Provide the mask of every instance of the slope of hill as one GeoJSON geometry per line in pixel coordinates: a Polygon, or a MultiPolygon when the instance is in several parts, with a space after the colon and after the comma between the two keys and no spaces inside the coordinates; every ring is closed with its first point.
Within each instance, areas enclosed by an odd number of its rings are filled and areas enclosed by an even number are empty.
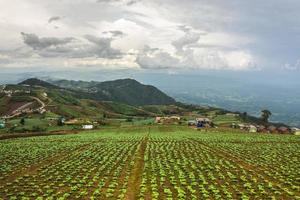
{"type": "Polygon", "coordinates": [[[74,81],[62,80],[56,81],[52,81],[52,84],[74,90],[79,91],[78,96],[80,98],[87,97],[90,99],[101,101],[111,101],[123,103],[131,105],[166,105],[175,104],[176,101],[155,87],[148,85],[144,85],[135,80],[131,79],[120,79],[118,80],[102,82],[94,82],[74,81]]]}
{"type": "MultiPolygon", "coordinates": [[[[92,82],[85,82],[83,88],[82,83],[74,82],[77,88],[72,89],[64,88],[36,79],[29,79],[17,85],[5,85],[1,87],[0,92],[0,116],[6,116],[17,111],[21,114],[37,114],[41,117],[47,117],[49,113],[58,116],[64,116],[67,118],[101,118],[105,116],[109,118],[129,118],[127,117],[144,118],[157,116],[178,115],[188,119],[193,119],[198,116],[207,116],[213,119],[218,116],[231,112],[220,108],[207,107],[191,105],[187,105],[179,102],[175,102],[172,98],[152,86],[143,85],[134,80],[128,79],[119,80],[100,83],[92,82]],[[30,110],[33,112],[23,112],[20,108],[30,110]],[[45,109],[48,112],[44,113],[45,109]]],[[[261,119],[255,117],[249,116],[245,120],[239,114],[233,121],[249,123],[262,124],[261,119]]],[[[64,81],[64,84],[69,84],[69,82],[64,81]]],[[[232,122],[225,119],[226,123],[232,122]]]]}
{"type": "Polygon", "coordinates": [[[36,86],[48,88],[54,88],[58,89],[59,87],[57,86],[42,80],[35,78],[29,78],[31,79],[27,79],[19,83],[18,85],[21,85],[36,86]]]}
{"type": "MultiPolygon", "coordinates": [[[[161,113],[156,113],[149,111],[138,104],[143,105],[148,102],[159,106],[159,104],[172,102],[176,103],[173,99],[157,89],[151,86],[145,86],[133,80],[121,80],[102,83],[90,83],[88,82],[84,85],[88,85],[89,89],[78,88],[74,87],[63,88],[38,79],[28,79],[16,85],[5,85],[0,92],[0,116],[5,116],[27,103],[31,103],[37,107],[40,103],[35,100],[35,98],[43,102],[47,111],[69,118],[78,117],[100,117],[104,115],[115,118],[138,117],[152,117],[161,113]],[[91,88],[90,85],[95,85],[96,89],[91,88]],[[149,101],[147,96],[149,96],[149,101]]],[[[71,85],[81,82],[71,81],[63,81],[71,85]]]]}

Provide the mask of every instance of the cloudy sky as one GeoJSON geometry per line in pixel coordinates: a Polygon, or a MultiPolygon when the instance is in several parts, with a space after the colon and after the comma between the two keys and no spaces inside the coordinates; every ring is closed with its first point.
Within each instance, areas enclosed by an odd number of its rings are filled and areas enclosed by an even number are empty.
{"type": "Polygon", "coordinates": [[[197,69],[220,70],[284,70],[300,72],[300,0],[183,0],[56,0],[0,0],[0,68],[11,69],[21,68],[30,69],[80,69],[84,70],[95,69],[110,69],[115,70],[122,69],[151,70],[182,70],[197,69]]]}

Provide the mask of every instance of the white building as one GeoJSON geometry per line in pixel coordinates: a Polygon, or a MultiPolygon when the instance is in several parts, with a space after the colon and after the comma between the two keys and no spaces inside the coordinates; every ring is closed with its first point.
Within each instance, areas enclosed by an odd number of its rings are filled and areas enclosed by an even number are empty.
{"type": "Polygon", "coordinates": [[[93,129],[95,127],[93,125],[89,124],[87,125],[82,125],[82,129],[89,130],[93,129]]]}

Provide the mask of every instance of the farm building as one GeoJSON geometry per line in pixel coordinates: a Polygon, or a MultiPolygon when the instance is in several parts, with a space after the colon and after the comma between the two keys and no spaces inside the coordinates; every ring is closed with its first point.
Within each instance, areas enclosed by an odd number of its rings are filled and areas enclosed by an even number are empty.
{"type": "Polygon", "coordinates": [[[260,132],[267,132],[267,128],[265,126],[261,125],[257,126],[257,131],[260,132]]]}
{"type": "Polygon", "coordinates": [[[292,128],[291,130],[294,135],[300,135],[300,129],[298,128],[292,128]]]}
{"type": "Polygon", "coordinates": [[[168,117],[156,117],[155,119],[155,123],[168,124],[172,124],[177,123],[179,122],[181,118],[177,116],[172,116],[168,117]]]}
{"type": "Polygon", "coordinates": [[[162,117],[156,117],[155,119],[155,123],[160,123],[162,119],[162,117]]]}
{"type": "Polygon", "coordinates": [[[267,129],[269,133],[277,133],[277,128],[274,126],[272,125],[267,128],[267,129]]]}
{"type": "Polygon", "coordinates": [[[189,120],[188,122],[188,126],[196,126],[197,122],[196,120],[189,120]]]}
{"type": "Polygon", "coordinates": [[[253,125],[249,125],[248,128],[249,132],[252,133],[256,133],[257,131],[257,127],[253,125]]]}
{"type": "Polygon", "coordinates": [[[232,123],[231,126],[231,128],[235,128],[234,129],[238,128],[238,125],[236,123],[232,123]]]}
{"type": "Polygon", "coordinates": [[[242,124],[238,124],[237,127],[238,128],[242,130],[246,128],[246,125],[242,124]]]}
{"type": "Polygon", "coordinates": [[[6,127],[6,125],[4,121],[0,121],[0,129],[2,129],[6,127]]]}
{"type": "Polygon", "coordinates": [[[89,130],[93,129],[95,127],[91,124],[85,124],[87,125],[82,125],[82,129],[89,130]]]}
{"type": "Polygon", "coordinates": [[[225,115],[227,116],[238,117],[240,115],[236,113],[226,113],[225,115]]]}
{"type": "Polygon", "coordinates": [[[197,126],[197,128],[211,127],[212,125],[212,121],[210,119],[206,118],[196,118],[197,126]]]}
{"type": "Polygon", "coordinates": [[[282,126],[277,129],[279,133],[284,134],[289,134],[290,133],[290,129],[286,127],[282,126]]]}
{"type": "Polygon", "coordinates": [[[80,123],[78,119],[71,119],[67,121],[65,121],[65,125],[76,125],[80,123]]]}

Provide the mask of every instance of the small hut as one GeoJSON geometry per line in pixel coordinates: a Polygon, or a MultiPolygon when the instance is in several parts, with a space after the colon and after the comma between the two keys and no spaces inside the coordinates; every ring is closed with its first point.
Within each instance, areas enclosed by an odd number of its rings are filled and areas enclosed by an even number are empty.
{"type": "Polygon", "coordinates": [[[161,118],[163,117],[156,117],[155,119],[155,123],[161,123],[161,118]]]}
{"type": "Polygon", "coordinates": [[[189,120],[188,122],[188,126],[196,126],[197,122],[196,120],[189,120]]]}
{"type": "Polygon", "coordinates": [[[249,125],[249,128],[248,129],[250,133],[256,133],[257,131],[257,127],[253,125],[249,125]]]}
{"type": "Polygon", "coordinates": [[[4,129],[6,126],[5,121],[0,121],[0,129],[4,129]]]}
{"type": "Polygon", "coordinates": [[[95,127],[91,124],[84,124],[86,125],[82,125],[82,129],[86,130],[90,130],[94,128],[95,127]]]}
{"type": "Polygon", "coordinates": [[[290,129],[286,127],[282,126],[277,129],[279,133],[284,134],[289,134],[290,133],[290,129]]]}
{"type": "Polygon", "coordinates": [[[212,126],[212,121],[210,119],[206,118],[196,118],[197,126],[197,128],[208,128],[212,126]]]}
{"type": "Polygon", "coordinates": [[[294,135],[300,135],[300,129],[295,127],[296,128],[292,128],[291,130],[294,135]]]}
{"type": "Polygon", "coordinates": [[[268,127],[268,132],[271,133],[277,133],[277,128],[274,126],[272,125],[268,127]]]}
{"type": "Polygon", "coordinates": [[[237,126],[239,129],[244,130],[246,127],[246,125],[242,124],[238,124],[237,126]]]}
{"type": "Polygon", "coordinates": [[[238,126],[236,123],[232,123],[231,126],[231,128],[235,129],[239,127],[238,126]]]}
{"type": "Polygon", "coordinates": [[[262,133],[267,132],[267,130],[265,126],[261,125],[257,126],[257,131],[262,133]]]}

